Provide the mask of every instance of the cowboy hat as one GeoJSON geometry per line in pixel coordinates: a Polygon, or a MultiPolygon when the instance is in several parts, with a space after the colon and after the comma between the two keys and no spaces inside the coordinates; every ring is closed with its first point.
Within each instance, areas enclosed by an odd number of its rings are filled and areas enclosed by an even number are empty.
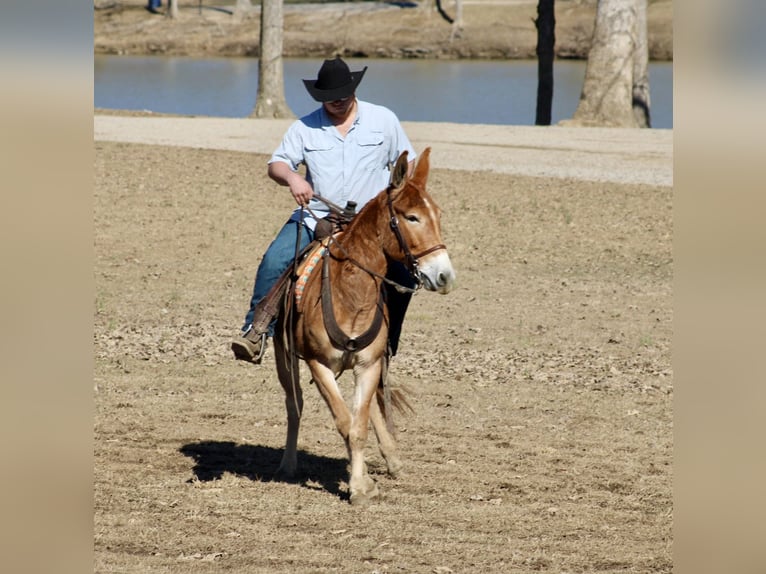
{"type": "Polygon", "coordinates": [[[319,71],[316,80],[303,80],[307,90],[316,101],[327,102],[345,98],[353,94],[365,73],[367,67],[360,71],[350,72],[349,67],[339,56],[332,60],[325,60],[319,71]]]}

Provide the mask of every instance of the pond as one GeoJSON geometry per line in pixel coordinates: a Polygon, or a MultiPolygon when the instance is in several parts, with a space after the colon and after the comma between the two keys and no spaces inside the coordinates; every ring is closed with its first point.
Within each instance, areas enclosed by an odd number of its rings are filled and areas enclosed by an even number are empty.
{"type": "MultiPolygon", "coordinates": [[[[359,98],[389,107],[404,121],[418,121],[513,125],[534,125],[537,87],[537,62],[513,60],[497,61],[475,61],[358,59],[348,58],[347,62],[353,71],[368,66],[367,72],[357,91],[359,98]]],[[[97,108],[153,111],[159,113],[229,117],[247,117],[254,107],[258,82],[258,58],[213,58],[100,56],[94,58],[94,103],[97,108]]],[[[585,70],[585,61],[559,60],[554,65],[553,123],[572,117],[579,101],[585,70]]],[[[652,62],[649,67],[652,128],[673,128],[673,62],[652,62]]],[[[318,59],[284,59],[285,95],[288,104],[297,116],[310,112],[317,105],[305,90],[301,79],[315,78],[322,61],[318,59]]]]}

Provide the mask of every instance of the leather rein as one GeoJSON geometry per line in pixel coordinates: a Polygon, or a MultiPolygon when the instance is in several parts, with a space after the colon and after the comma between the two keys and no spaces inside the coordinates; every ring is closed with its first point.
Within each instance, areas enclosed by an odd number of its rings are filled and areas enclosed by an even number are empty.
{"type": "MultiPolygon", "coordinates": [[[[421,274],[418,267],[418,259],[440,249],[446,249],[446,245],[438,244],[419,253],[413,254],[403,235],[399,226],[399,222],[394,211],[391,193],[393,186],[389,185],[387,189],[388,198],[387,202],[390,218],[389,224],[405,257],[406,265],[416,284],[414,289],[399,284],[376,272],[366,268],[359,262],[350,256],[342,245],[332,237],[331,242],[342,251],[349,262],[371,275],[382,280],[379,290],[379,294],[374,317],[370,326],[363,334],[354,338],[348,336],[337,323],[333,309],[330,283],[329,262],[330,255],[329,244],[323,255],[321,294],[321,301],[324,326],[333,345],[344,352],[344,364],[349,353],[355,353],[369,346],[376,338],[381,328],[383,319],[383,307],[385,303],[385,291],[383,287],[383,282],[391,284],[399,291],[415,293],[422,285],[421,274]]],[[[338,207],[323,198],[316,196],[314,197],[327,204],[332,209],[338,207]]]]}

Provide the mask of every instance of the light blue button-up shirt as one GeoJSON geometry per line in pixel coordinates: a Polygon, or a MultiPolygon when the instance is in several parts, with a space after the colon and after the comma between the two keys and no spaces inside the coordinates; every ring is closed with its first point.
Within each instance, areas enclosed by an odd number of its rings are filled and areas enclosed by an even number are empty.
{"type": "MultiPolygon", "coordinates": [[[[301,163],[306,165],[306,179],[312,186],[315,193],[342,207],[349,201],[356,201],[358,210],[387,186],[390,179],[390,167],[404,150],[409,151],[408,160],[412,161],[417,155],[395,114],[385,107],[357,100],[356,118],[344,138],[333,124],[323,106],[299,119],[291,125],[269,163],[280,161],[288,164],[293,171],[297,171],[301,163]]],[[[325,204],[312,199],[308,207],[321,218],[330,212],[325,204]]],[[[304,223],[313,229],[317,223],[308,213],[304,213],[304,223]]],[[[298,208],[291,218],[296,220],[301,216],[298,208]]]]}

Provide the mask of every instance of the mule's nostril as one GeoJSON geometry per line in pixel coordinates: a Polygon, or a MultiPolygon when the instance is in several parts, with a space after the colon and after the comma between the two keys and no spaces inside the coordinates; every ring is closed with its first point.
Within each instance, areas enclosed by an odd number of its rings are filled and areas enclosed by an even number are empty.
{"type": "Polygon", "coordinates": [[[437,277],[437,283],[440,287],[441,286],[445,285],[447,281],[447,277],[444,272],[440,272],[437,277]]]}

